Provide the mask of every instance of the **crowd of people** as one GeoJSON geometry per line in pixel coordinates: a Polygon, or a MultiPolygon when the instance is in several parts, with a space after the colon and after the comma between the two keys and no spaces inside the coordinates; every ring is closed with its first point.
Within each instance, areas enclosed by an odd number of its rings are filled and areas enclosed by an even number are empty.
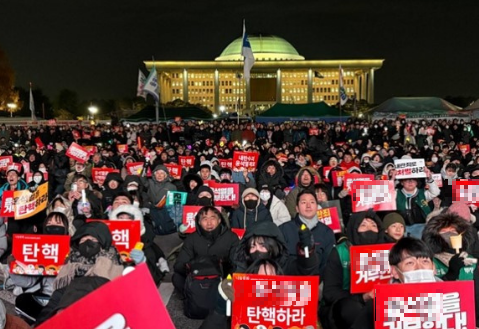
{"type": "Polygon", "coordinates": [[[39,325],[84,295],[72,293],[76,289],[91,291],[121,275],[125,267],[146,263],[155,282],[158,286],[169,271],[167,259],[174,259],[172,282],[178,295],[184,300],[184,314],[191,318],[205,319],[200,328],[226,328],[230,326],[225,301],[234,299],[234,293],[226,277],[233,272],[281,275],[319,275],[322,289],[318,315],[322,328],[373,328],[373,292],[354,294],[349,291],[350,246],[396,242],[390,254],[391,274],[395,283],[470,280],[479,285],[479,274],[476,264],[479,256],[477,206],[453,198],[452,180],[479,178],[479,121],[398,118],[370,122],[353,119],[343,122],[301,122],[270,124],[217,121],[205,122],[185,121],[157,124],[126,125],[10,127],[0,125],[0,156],[12,156],[14,164],[28,163],[32,179],[27,184],[24,166],[9,166],[1,172],[0,199],[5,191],[34,190],[48,180],[48,207],[28,219],[1,218],[0,237],[1,274],[5,289],[12,289],[16,297],[16,310],[32,325],[39,325]],[[10,273],[9,265],[12,261],[12,236],[17,233],[71,235],[70,253],[57,276],[28,276],[10,273]],[[371,174],[378,180],[393,180],[397,192],[395,212],[353,212],[351,192],[342,186],[332,186],[332,174],[336,171],[371,174]],[[129,262],[121,258],[112,241],[112,236],[105,224],[89,219],[124,220],[140,220],[142,249],[131,249],[129,262]],[[195,218],[195,233],[185,233],[186,227],[163,201],[169,192],[187,192],[186,205],[202,206],[195,218]],[[396,179],[394,159],[425,159],[425,178],[396,179]],[[221,184],[239,184],[238,205],[215,207],[215,193],[207,184],[212,181],[221,184]],[[257,169],[220,167],[221,159],[232,159],[235,151],[258,152],[257,169]],[[342,233],[337,233],[318,220],[318,208],[336,207],[340,213],[342,233]],[[166,256],[154,241],[155,236],[178,234],[183,242],[175,254],[166,256]],[[67,158],[66,151],[73,142],[83,146],[96,146],[87,162],[67,158]],[[173,178],[166,165],[179,163],[178,156],[194,156],[195,162],[191,167],[183,166],[179,178],[173,178]],[[102,185],[92,181],[92,168],[113,168],[119,170],[108,174],[102,185]],[[461,254],[451,247],[450,236],[463,236],[461,254]],[[144,163],[141,171],[134,175],[127,171],[127,163],[144,163]],[[195,289],[200,276],[209,289],[195,289]],[[231,229],[246,230],[241,239],[231,229]],[[116,145],[127,145],[127,152],[120,152],[116,145]],[[441,174],[441,188],[432,174],[441,174]]]}

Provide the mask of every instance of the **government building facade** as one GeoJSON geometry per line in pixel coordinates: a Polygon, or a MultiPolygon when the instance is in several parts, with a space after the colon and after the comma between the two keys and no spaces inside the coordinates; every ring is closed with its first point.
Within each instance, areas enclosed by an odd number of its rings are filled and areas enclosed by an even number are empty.
{"type": "Polygon", "coordinates": [[[370,103],[374,103],[374,72],[382,67],[384,59],[350,60],[307,60],[287,41],[279,37],[270,35],[249,35],[249,39],[255,59],[255,63],[251,71],[251,79],[247,83],[243,77],[243,59],[241,55],[242,41],[241,37],[230,43],[214,61],[144,61],[148,70],[155,66],[158,74],[161,102],[166,103],[178,99],[194,104],[200,104],[207,107],[214,113],[229,112],[248,113],[252,110],[264,111],[276,103],[309,103],[323,101],[330,105],[335,105],[339,99],[339,65],[343,70],[344,86],[349,97],[366,100],[370,103]]]}

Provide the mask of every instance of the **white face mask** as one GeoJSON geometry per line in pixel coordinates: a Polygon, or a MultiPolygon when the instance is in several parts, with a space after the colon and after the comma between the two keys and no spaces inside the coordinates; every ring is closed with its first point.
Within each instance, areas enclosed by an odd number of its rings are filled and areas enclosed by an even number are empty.
{"type": "Polygon", "coordinates": [[[133,204],[134,206],[139,207],[139,205],[140,205],[138,201],[134,201],[133,204]]]}
{"type": "Polygon", "coordinates": [[[138,187],[134,185],[130,186],[127,186],[127,190],[128,192],[133,191],[139,190],[138,189],[138,187]]]}
{"type": "Polygon", "coordinates": [[[38,184],[39,183],[42,181],[42,177],[40,176],[34,176],[33,179],[34,182],[38,184]]]}
{"type": "Polygon", "coordinates": [[[66,208],[61,207],[57,207],[53,209],[53,212],[60,212],[65,214],[66,212],[66,208]]]}
{"type": "Polygon", "coordinates": [[[43,173],[46,173],[47,171],[47,169],[42,167],[43,168],[39,168],[39,171],[43,173]]]}
{"type": "Polygon", "coordinates": [[[271,197],[271,193],[268,191],[262,191],[261,190],[260,195],[261,200],[266,201],[268,201],[271,197]]]}
{"type": "Polygon", "coordinates": [[[435,157],[430,160],[434,163],[436,163],[438,160],[438,158],[435,157]]]}
{"type": "Polygon", "coordinates": [[[434,271],[429,269],[422,269],[418,270],[415,270],[406,272],[402,272],[398,271],[403,275],[404,281],[404,283],[418,283],[435,282],[436,280],[435,281],[434,271]]]}

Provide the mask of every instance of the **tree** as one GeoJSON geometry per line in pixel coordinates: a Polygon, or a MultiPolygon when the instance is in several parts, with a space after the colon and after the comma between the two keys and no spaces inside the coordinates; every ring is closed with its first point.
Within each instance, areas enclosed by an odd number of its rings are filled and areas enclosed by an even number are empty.
{"type": "Polygon", "coordinates": [[[18,94],[13,90],[14,84],[14,72],[10,65],[10,64],[6,55],[2,49],[0,49],[0,110],[4,110],[8,111],[7,104],[11,102],[18,102],[18,94]]]}

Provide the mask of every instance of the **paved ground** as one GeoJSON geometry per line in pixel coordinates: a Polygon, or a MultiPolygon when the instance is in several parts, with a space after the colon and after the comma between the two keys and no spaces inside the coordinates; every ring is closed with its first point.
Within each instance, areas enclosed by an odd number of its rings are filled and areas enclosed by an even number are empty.
{"type": "MultiPolygon", "coordinates": [[[[183,315],[183,307],[182,302],[175,292],[171,280],[171,274],[166,277],[164,281],[160,286],[159,291],[170,315],[177,329],[198,329],[203,320],[193,320],[188,318],[183,315]]],[[[167,256],[173,248],[179,245],[181,241],[176,233],[168,236],[157,236],[154,241],[160,246],[167,256]]],[[[9,314],[16,314],[14,305],[15,297],[11,291],[0,290],[0,298],[4,303],[9,314]]],[[[172,272],[172,264],[169,265],[172,272]]]]}

